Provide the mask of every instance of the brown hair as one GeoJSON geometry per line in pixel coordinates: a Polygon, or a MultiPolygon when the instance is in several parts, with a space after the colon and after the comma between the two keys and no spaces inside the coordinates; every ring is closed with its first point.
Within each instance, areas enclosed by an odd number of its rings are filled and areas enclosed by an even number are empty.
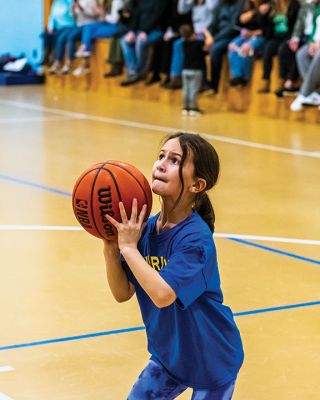
{"type": "Polygon", "coordinates": [[[219,158],[217,153],[213,146],[209,142],[199,135],[197,134],[179,132],[169,136],[164,139],[164,143],[172,139],[178,138],[182,149],[182,156],[179,168],[179,175],[182,187],[178,198],[174,206],[176,207],[182,196],[184,188],[184,184],[182,172],[183,166],[189,152],[191,151],[193,155],[194,170],[195,176],[196,176],[205,180],[207,184],[205,190],[197,194],[196,196],[194,208],[207,224],[212,232],[214,232],[215,215],[213,207],[206,191],[214,187],[217,182],[219,176],[220,166],[219,158]]]}

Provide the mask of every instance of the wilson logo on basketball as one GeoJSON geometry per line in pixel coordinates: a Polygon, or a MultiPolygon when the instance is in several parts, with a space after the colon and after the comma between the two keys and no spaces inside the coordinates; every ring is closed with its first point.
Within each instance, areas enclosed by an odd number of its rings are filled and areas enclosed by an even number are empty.
{"type": "Polygon", "coordinates": [[[100,212],[101,220],[103,224],[103,229],[107,236],[114,236],[114,230],[112,225],[106,218],[107,213],[109,215],[112,217],[114,216],[114,212],[112,209],[112,201],[111,188],[109,185],[108,187],[100,189],[98,192],[98,200],[100,204],[101,204],[99,208],[100,212]]]}

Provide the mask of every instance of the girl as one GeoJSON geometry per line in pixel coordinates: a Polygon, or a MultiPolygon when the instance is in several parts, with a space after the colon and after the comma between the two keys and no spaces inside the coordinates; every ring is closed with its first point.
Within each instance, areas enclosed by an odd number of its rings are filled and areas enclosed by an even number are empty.
{"type": "Polygon", "coordinates": [[[215,247],[212,237],[215,215],[206,191],[215,186],[219,173],[219,161],[217,153],[208,142],[198,135],[183,133],[177,133],[166,138],[152,171],[152,191],[162,198],[161,212],[147,220],[145,227],[143,223],[146,207],[137,215],[137,201],[133,200],[132,213],[129,220],[121,202],[119,206],[122,218],[121,224],[108,215],[108,219],[118,230],[118,243],[104,241],[104,253],[108,280],[112,293],[118,302],[128,301],[136,292],[146,330],[151,358],[134,385],[127,400],[144,400],[148,399],[167,400],[174,399],[189,387],[193,388],[192,400],[231,400],[237,375],[243,361],[243,352],[241,339],[230,309],[223,304],[215,247]]]}

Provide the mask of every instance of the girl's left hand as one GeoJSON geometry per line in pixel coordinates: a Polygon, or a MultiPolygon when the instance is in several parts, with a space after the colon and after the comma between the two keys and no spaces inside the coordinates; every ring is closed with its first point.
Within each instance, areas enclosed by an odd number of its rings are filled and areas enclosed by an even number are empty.
{"type": "Polygon", "coordinates": [[[137,203],[137,199],[133,199],[132,208],[130,219],[128,219],[124,206],[122,202],[119,203],[119,208],[122,220],[122,222],[117,221],[109,215],[106,215],[106,218],[114,225],[117,230],[118,234],[118,243],[120,251],[121,252],[126,248],[136,249],[139,240],[141,236],[142,231],[144,227],[144,219],[146,212],[147,206],[144,204],[141,211],[138,217],[137,203]]]}

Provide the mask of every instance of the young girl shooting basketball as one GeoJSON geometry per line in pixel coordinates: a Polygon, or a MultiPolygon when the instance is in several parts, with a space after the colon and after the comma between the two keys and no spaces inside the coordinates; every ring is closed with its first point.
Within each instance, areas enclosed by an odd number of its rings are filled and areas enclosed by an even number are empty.
{"type": "Polygon", "coordinates": [[[193,389],[192,400],[228,400],[232,398],[236,378],[243,361],[243,352],[241,339],[230,309],[222,304],[223,300],[213,237],[215,215],[207,193],[216,183],[219,175],[219,158],[211,144],[197,134],[177,133],[166,138],[152,171],[152,191],[162,198],[161,212],[143,223],[146,207],[137,215],[137,201],[133,200],[132,215],[129,219],[121,202],[119,205],[122,219],[121,224],[108,215],[109,220],[118,230],[118,242],[104,241],[104,253],[109,285],[116,300],[120,302],[127,301],[136,293],[146,330],[151,358],[134,385],[127,400],[173,400],[189,387],[193,389]]]}

